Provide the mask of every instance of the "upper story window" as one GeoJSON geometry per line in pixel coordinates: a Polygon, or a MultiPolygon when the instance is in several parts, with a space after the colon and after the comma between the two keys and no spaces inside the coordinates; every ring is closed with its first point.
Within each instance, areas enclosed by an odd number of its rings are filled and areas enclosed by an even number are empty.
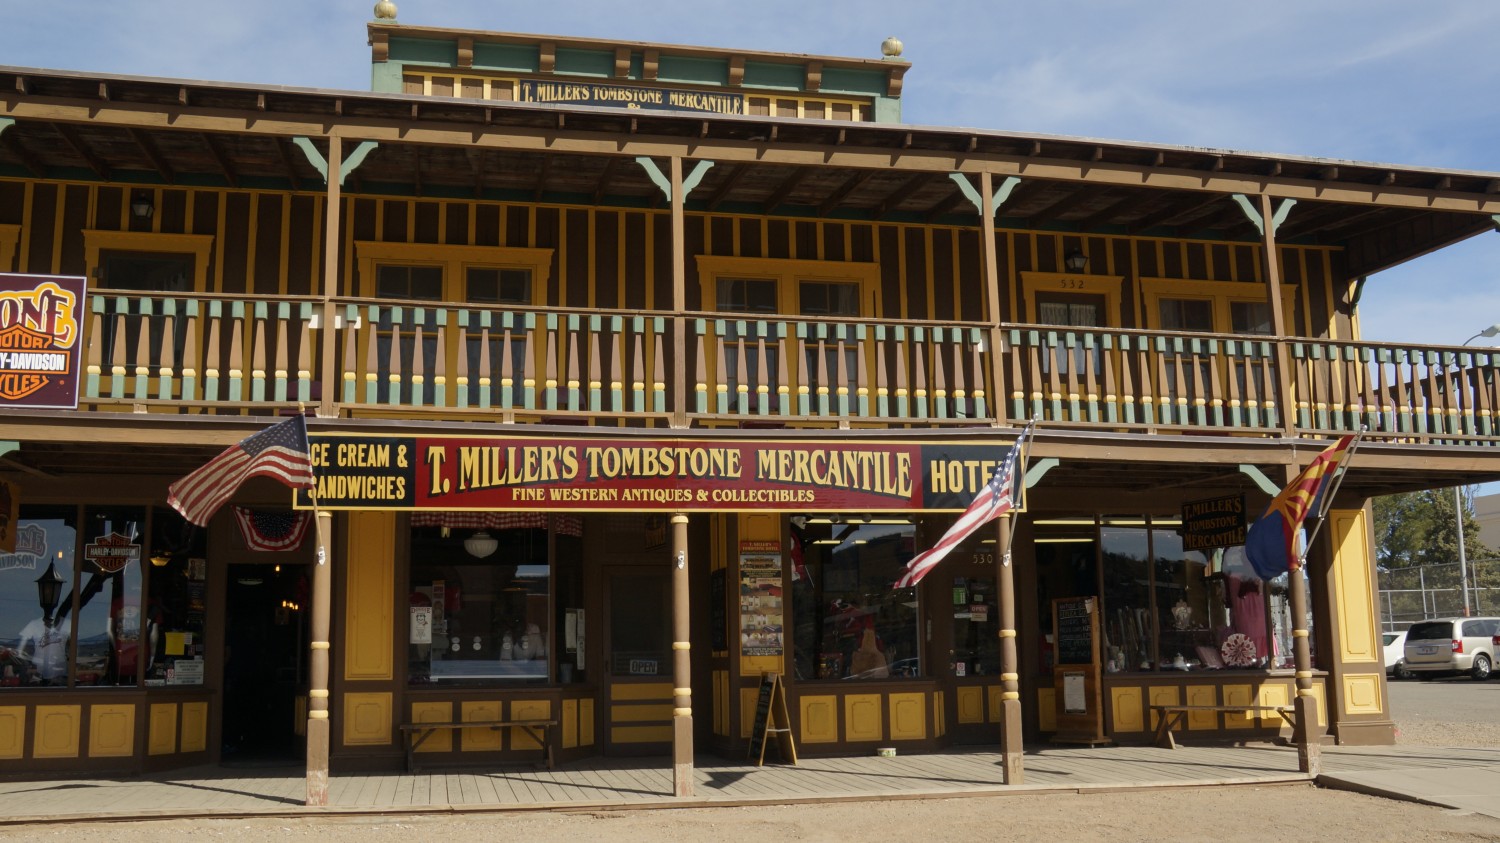
{"type": "Polygon", "coordinates": [[[359,273],[358,296],[416,301],[438,301],[458,304],[531,306],[544,304],[553,253],[551,249],[507,247],[446,246],[427,244],[375,242],[363,241],[355,244],[359,273]]]}
{"type": "MultiPolygon", "coordinates": [[[[1265,284],[1241,282],[1190,281],[1147,277],[1141,281],[1147,304],[1147,327],[1158,330],[1249,335],[1268,335],[1274,332],[1265,284]]],[[[1280,292],[1283,309],[1290,326],[1295,288],[1283,285],[1280,292]]]]}

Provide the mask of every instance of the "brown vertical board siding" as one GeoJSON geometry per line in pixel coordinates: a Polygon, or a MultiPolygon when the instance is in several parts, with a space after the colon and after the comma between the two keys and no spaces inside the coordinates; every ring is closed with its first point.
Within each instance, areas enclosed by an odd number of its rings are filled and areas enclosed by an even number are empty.
{"type": "Polygon", "coordinates": [[[1187,254],[1186,277],[1192,279],[1217,280],[1227,280],[1227,276],[1221,273],[1210,272],[1208,261],[1208,248],[1206,244],[1196,243],[1188,243],[1186,250],[1187,254]]]}
{"type": "Polygon", "coordinates": [[[817,237],[822,240],[824,260],[833,261],[843,261],[850,260],[845,251],[845,233],[849,226],[845,224],[822,224],[817,227],[817,237]]]}
{"type": "MultiPolygon", "coordinates": [[[[735,222],[734,218],[726,217],[710,217],[708,225],[709,244],[703,253],[719,256],[730,256],[735,254],[733,246],[734,238],[735,222]]],[[[695,232],[700,228],[696,225],[685,225],[689,230],[695,232]]]]}
{"type": "Polygon", "coordinates": [[[850,254],[843,259],[858,262],[874,262],[874,254],[875,230],[874,226],[866,224],[851,224],[850,233],[850,254]]]}
{"type": "MultiPolygon", "coordinates": [[[[646,215],[639,212],[630,212],[625,215],[624,242],[619,245],[625,252],[624,270],[625,274],[625,301],[620,303],[619,307],[636,310],[646,308],[646,292],[648,281],[646,259],[647,254],[646,241],[646,215]]],[[[689,259],[686,264],[690,267],[696,262],[689,259]]],[[[692,275],[691,268],[688,275],[692,275]]]]}
{"type": "MultiPolygon", "coordinates": [[[[439,202],[427,201],[414,201],[407,205],[414,217],[413,236],[413,242],[436,244],[440,242],[439,234],[440,230],[439,219],[441,206],[439,202]]],[[[400,239],[405,239],[404,231],[400,239]]]]}
{"type": "Polygon", "coordinates": [[[249,279],[247,287],[259,295],[276,295],[279,290],[280,273],[282,203],[280,195],[264,194],[256,204],[254,278],[249,279]]]}
{"type": "MultiPolygon", "coordinates": [[[[959,292],[960,300],[954,301],[954,291],[955,283],[953,260],[953,231],[946,229],[934,229],[932,233],[932,256],[933,276],[929,282],[934,287],[935,317],[950,320],[971,318],[964,314],[964,310],[962,306],[963,294],[959,292]]],[[[914,229],[920,234],[922,229],[914,229]]]]}
{"type": "Polygon", "coordinates": [[[926,289],[931,280],[927,276],[927,259],[924,230],[920,228],[903,226],[900,230],[905,244],[905,279],[910,317],[916,319],[930,319],[935,317],[928,310],[926,289]]]}
{"type": "Polygon", "coordinates": [[[772,258],[784,259],[793,257],[791,239],[791,226],[788,220],[782,219],[764,220],[764,226],[767,251],[765,257],[772,258]]]}
{"type": "Polygon", "coordinates": [[[500,220],[500,209],[498,205],[488,204],[478,204],[471,209],[475,217],[475,241],[473,245],[480,246],[500,246],[499,230],[500,220]]]}
{"type": "Polygon", "coordinates": [[[1146,240],[1132,240],[1137,262],[1137,273],[1139,277],[1162,277],[1165,273],[1158,264],[1156,245],[1154,241],[1146,240]]]}
{"type": "MultiPolygon", "coordinates": [[[[566,278],[561,279],[558,302],[565,307],[583,308],[588,306],[588,287],[590,283],[588,262],[589,236],[588,220],[589,211],[585,209],[566,209],[559,211],[547,209],[553,213],[561,213],[566,231],[566,278]]],[[[539,216],[538,239],[542,236],[539,216]]]]}
{"type": "Polygon", "coordinates": [[[451,202],[445,208],[447,217],[445,237],[443,242],[449,245],[469,245],[468,228],[469,216],[473,209],[469,204],[461,202],[451,202]]]}
{"type": "Polygon", "coordinates": [[[59,273],[63,275],[83,275],[87,272],[85,251],[82,230],[86,227],[88,214],[89,187],[84,185],[75,185],[67,187],[65,195],[64,217],[60,234],[62,240],[60,256],[59,273]]]}
{"type": "MultiPolygon", "coordinates": [[[[512,247],[530,247],[540,245],[529,242],[528,229],[532,210],[529,206],[515,205],[507,205],[505,215],[506,224],[505,239],[501,245],[512,247]]],[[[539,235],[542,228],[539,224],[539,235]]],[[[555,218],[555,213],[550,218],[555,218]]]]}
{"type": "Polygon", "coordinates": [[[409,213],[409,203],[405,200],[378,200],[383,211],[382,227],[380,231],[379,239],[385,242],[407,242],[407,221],[409,213]]]}
{"type": "Polygon", "coordinates": [[[24,229],[22,236],[29,242],[28,265],[21,268],[24,273],[47,274],[51,273],[52,240],[55,235],[53,229],[56,206],[60,198],[58,185],[39,183],[34,187],[30,225],[24,229]]]}
{"type": "MultiPolygon", "coordinates": [[[[1015,259],[1015,269],[1017,273],[1025,271],[1038,271],[1043,269],[1035,264],[1032,239],[1024,233],[1013,233],[1009,236],[1004,237],[1004,242],[1014,249],[1015,259]]],[[[999,268],[1002,288],[1011,280],[1006,278],[1007,270],[1005,263],[1000,263],[999,268]]]]}
{"type": "Polygon", "coordinates": [[[792,256],[804,260],[818,260],[818,243],[821,229],[831,227],[825,224],[808,221],[800,221],[793,224],[794,244],[792,250],[792,256]]]}
{"type": "Polygon", "coordinates": [[[902,298],[900,268],[898,264],[900,230],[893,226],[880,226],[876,235],[879,239],[881,286],[881,297],[886,312],[879,315],[891,318],[900,318],[911,315],[901,312],[902,298]]]}
{"type": "MultiPolygon", "coordinates": [[[[512,218],[512,228],[519,217],[523,224],[518,239],[507,244],[513,246],[544,248],[553,250],[550,271],[553,289],[548,291],[544,301],[547,306],[561,306],[567,301],[564,288],[568,281],[562,278],[562,258],[559,248],[558,230],[563,223],[559,209],[552,207],[535,207],[511,206],[507,216],[512,218]],[[536,241],[531,244],[526,241],[526,229],[524,225],[532,213],[536,214],[536,241]]],[[[573,232],[569,232],[569,238],[572,243],[573,232]]]]}
{"type": "Polygon", "coordinates": [[[291,201],[288,252],[287,290],[290,295],[310,295],[321,291],[321,275],[314,277],[311,261],[313,252],[313,238],[322,236],[322,220],[318,212],[318,203],[316,197],[309,195],[294,195],[291,201]]]}
{"type": "MultiPolygon", "coordinates": [[[[619,213],[612,211],[600,211],[595,213],[595,245],[594,276],[592,283],[585,279],[585,291],[590,282],[595,292],[595,306],[602,308],[618,308],[622,306],[619,300],[620,274],[618,264],[619,251],[626,246],[619,242],[619,213]]],[[[580,260],[586,260],[587,255],[580,255],[580,260]]],[[[581,306],[588,306],[586,299],[581,306]]]]}
{"type": "Polygon", "coordinates": [[[762,235],[761,218],[741,218],[736,221],[739,231],[739,245],[738,256],[755,258],[760,257],[766,257],[761,248],[762,235]]]}
{"type": "MultiPolygon", "coordinates": [[[[653,278],[651,282],[655,289],[655,307],[660,310],[671,309],[673,301],[673,279],[672,260],[673,248],[671,220],[667,214],[653,213],[647,215],[649,234],[653,241],[653,278]]],[[[685,277],[687,285],[685,300],[690,308],[694,300],[699,298],[696,283],[696,262],[690,257],[698,253],[688,246],[684,250],[685,277]]],[[[702,230],[700,226],[688,225],[684,238],[685,243],[691,243],[695,233],[702,230]]],[[[701,303],[706,310],[710,303],[701,303]]]]}
{"type": "Polygon", "coordinates": [[[1236,281],[1242,280],[1238,275],[1238,266],[1233,262],[1232,247],[1228,244],[1211,244],[1208,248],[1209,256],[1215,277],[1223,280],[1236,281]]]}
{"type": "Polygon", "coordinates": [[[1159,269],[1159,276],[1169,278],[1183,278],[1184,270],[1180,246],[1174,241],[1167,241],[1160,250],[1162,255],[1162,265],[1159,269]]]}
{"type": "Polygon", "coordinates": [[[185,225],[186,207],[186,191],[173,189],[161,191],[155,212],[161,232],[182,233],[186,231],[185,225]]]}
{"type": "Polygon", "coordinates": [[[95,211],[91,225],[93,229],[115,231],[124,229],[120,211],[121,203],[122,189],[114,186],[101,185],[97,187],[96,191],[95,211]]]}
{"type": "Polygon", "coordinates": [[[348,214],[344,224],[352,227],[353,241],[371,241],[377,239],[375,226],[377,214],[378,200],[372,199],[356,198],[353,203],[352,213],[348,214]]]}
{"type": "Polygon", "coordinates": [[[1058,249],[1058,235],[1040,233],[1035,239],[1035,254],[1031,255],[1034,270],[1046,272],[1063,272],[1066,268],[1059,264],[1058,249]]]}
{"type": "MultiPolygon", "coordinates": [[[[222,200],[222,194],[212,191],[198,190],[194,192],[192,230],[196,234],[208,234],[216,238],[221,234],[217,230],[217,217],[219,204],[222,200]]],[[[207,277],[212,278],[212,266],[207,277]]]]}
{"type": "Polygon", "coordinates": [[[24,183],[0,180],[0,223],[20,225],[25,221],[23,217],[25,188],[24,183]]]}
{"type": "MultiPolygon", "coordinates": [[[[961,286],[960,299],[961,306],[968,308],[973,319],[988,318],[985,300],[985,284],[983,256],[980,251],[980,232],[968,229],[955,229],[953,233],[958,242],[958,262],[955,270],[958,274],[961,286]]],[[[1009,285],[1002,281],[1001,288],[1003,292],[1009,285]]],[[[1002,303],[1002,320],[1007,309],[1002,303]]]]}
{"type": "MultiPolygon", "coordinates": [[[[670,219],[662,215],[650,214],[646,218],[653,244],[653,275],[648,283],[654,284],[656,309],[669,309],[672,302],[671,233],[670,219]]],[[[703,301],[702,285],[694,255],[709,254],[704,237],[704,218],[691,217],[686,220],[684,228],[685,305],[688,310],[712,310],[716,304],[712,301],[703,301]]],[[[719,222],[719,218],[709,218],[709,226],[719,222]]]]}
{"type": "Polygon", "coordinates": [[[223,293],[245,293],[249,287],[245,276],[249,245],[248,237],[250,196],[244,193],[226,193],[225,197],[226,209],[225,231],[220,232],[224,245],[223,255],[224,261],[224,280],[223,293]]]}

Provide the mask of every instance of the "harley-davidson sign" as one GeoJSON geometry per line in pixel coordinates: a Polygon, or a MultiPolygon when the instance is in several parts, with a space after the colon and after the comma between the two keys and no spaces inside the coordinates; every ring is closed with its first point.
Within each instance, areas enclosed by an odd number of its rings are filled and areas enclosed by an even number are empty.
{"type": "MultiPolygon", "coordinates": [[[[963,510],[987,483],[1012,442],[1007,440],[988,445],[887,442],[625,439],[438,436],[409,437],[314,434],[309,437],[318,506],[330,509],[378,509],[671,511],[721,511],[839,509],[848,511],[963,510]]],[[[299,491],[296,506],[310,509],[313,496],[299,491]]]]}
{"type": "Polygon", "coordinates": [[[0,273],[0,407],[76,408],[78,377],[81,362],[82,312],[86,289],[86,278],[0,273]]]}

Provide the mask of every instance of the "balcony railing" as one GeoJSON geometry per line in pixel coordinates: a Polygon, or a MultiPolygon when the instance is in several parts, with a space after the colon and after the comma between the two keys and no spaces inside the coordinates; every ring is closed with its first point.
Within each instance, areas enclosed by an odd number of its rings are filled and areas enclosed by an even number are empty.
{"type": "Polygon", "coordinates": [[[150,412],[244,413],[320,402],[341,415],[397,415],[664,427],[676,422],[701,426],[884,427],[988,425],[1038,417],[1054,424],[1138,431],[1324,435],[1366,427],[1370,436],[1405,441],[1476,444],[1500,441],[1493,417],[1500,402],[1500,356],[1481,349],[1270,337],[1023,325],[747,317],[716,313],[675,314],[339,299],[332,304],[331,336],[318,299],[269,300],[242,296],[185,297],[104,291],[90,297],[81,403],[85,409],[131,409],[150,412]]]}

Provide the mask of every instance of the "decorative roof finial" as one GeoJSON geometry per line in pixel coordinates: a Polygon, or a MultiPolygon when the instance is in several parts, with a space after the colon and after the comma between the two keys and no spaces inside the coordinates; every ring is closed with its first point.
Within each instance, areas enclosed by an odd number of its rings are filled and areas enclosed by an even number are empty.
{"type": "Polygon", "coordinates": [[[885,39],[881,45],[881,50],[884,57],[893,59],[901,56],[903,49],[903,45],[902,41],[894,36],[885,39]]]}
{"type": "Polygon", "coordinates": [[[380,0],[374,4],[374,15],[377,20],[384,20],[395,21],[397,14],[397,7],[395,3],[390,0],[380,0]]]}

